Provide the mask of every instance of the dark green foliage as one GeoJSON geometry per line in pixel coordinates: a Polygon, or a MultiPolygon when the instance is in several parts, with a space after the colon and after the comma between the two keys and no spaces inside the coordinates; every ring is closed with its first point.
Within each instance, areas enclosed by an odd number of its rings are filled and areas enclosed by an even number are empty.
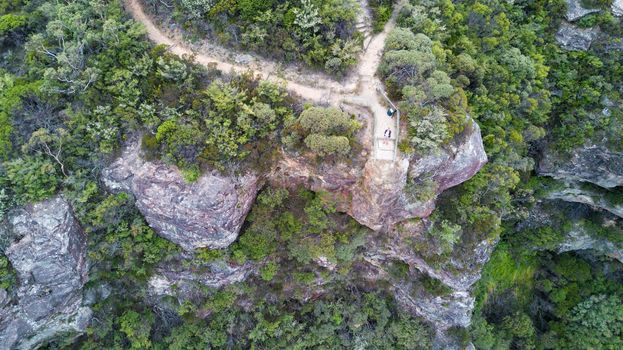
{"type": "Polygon", "coordinates": [[[8,260],[4,255],[0,255],[0,288],[7,290],[12,287],[15,283],[16,277],[12,268],[8,260]]]}
{"type": "Polygon", "coordinates": [[[289,134],[286,138],[286,144],[291,147],[298,147],[301,142],[311,151],[321,157],[330,156],[338,156],[345,157],[351,150],[352,146],[355,142],[354,137],[355,132],[362,126],[353,117],[343,112],[336,108],[310,107],[303,111],[294,125],[289,128],[289,134]]]}
{"type": "Polygon", "coordinates": [[[5,186],[11,191],[17,204],[25,204],[29,202],[40,201],[54,194],[59,187],[60,179],[56,171],[55,165],[50,161],[41,157],[23,157],[4,163],[6,174],[5,186]]]}
{"type": "Polygon", "coordinates": [[[395,0],[372,0],[367,2],[369,7],[370,7],[372,16],[372,22],[373,32],[377,33],[382,31],[385,25],[391,16],[395,0]]]}

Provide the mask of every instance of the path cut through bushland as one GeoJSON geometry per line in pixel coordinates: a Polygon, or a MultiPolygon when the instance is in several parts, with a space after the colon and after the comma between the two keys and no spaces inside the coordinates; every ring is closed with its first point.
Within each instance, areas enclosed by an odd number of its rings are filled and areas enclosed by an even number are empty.
{"type": "Polygon", "coordinates": [[[342,82],[315,74],[311,76],[304,76],[308,73],[300,73],[300,79],[278,77],[275,63],[267,59],[259,58],[259,64],[252,66],[234,63],[203,50],[192,50],[184,41],[181,35],[168,35],[163,32],[144,11],[140,0],[125,0],[125,8],[130,12],[134,19],[143,24],[150,40],[157,44],[169,45],[169,51],[180,56],[193,55],[196,62],[207,67],[214,67],[220,71],[241,73],[249,70],[264,79],[285,84],[287,90],[305,99],[318,103],[327,103],[338,107],[342,103],[365,107],[374,115],[373,125],[374,159],[395,160],[397,150],[398,126],[397,118],[391,118],[386,114],[387,104],[379,93],[383,89],[381,82],[375,75],[381,60],[385,41],[388,34],[395,26],[397,15],[404,2],[396,4],[392,16],[381,33],[371,37],[361,55],[357,68],[342,82]],[[385,130],[390,130],[392,135],[390,139],[386,138],[384,134],[385,130]],[[314,87],[302,82],[304,81],[314,81],[314,87]]]}

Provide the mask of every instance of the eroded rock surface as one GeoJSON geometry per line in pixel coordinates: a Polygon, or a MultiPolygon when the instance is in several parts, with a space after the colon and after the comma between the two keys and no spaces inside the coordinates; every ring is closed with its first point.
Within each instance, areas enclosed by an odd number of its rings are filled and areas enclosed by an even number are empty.
{"type": "Polygon", "coordinates": [[[623,16],[623,0],[613,0],[611,7],[611,8],[613,15],[620,17],[623,16]]]}
{"type": "Polygon", "coordinates": [[[564,201],[585,204],[597,209],[605,210],[623,219],[623,204],[615,203],[608,199],[607,194],[602,190],[594,188],[587,188],[587,187],[571,183],[573,184],[567,184],[567,187],[548,193],[546,197],[549,199],[559,199],[564,201]]]}
{"type": "Polygon", "coordinates": [[[439,243],[431,241],[427,233],[429,223],[426,219],[404,222],[397,226],[394,231],[384,234],[386,240],[372,239],[368,242],[364,256],[366,261],[377,269],[377,275],[389,267],[394,262],[399,261],[409,266],[409,275],[393,284],[397,301],[405,308],[431,322],[437,330],[444,330],[454,327],[469,327],[474,306],[474,298],[471,294],[473,285],[480,279],[482,268],[489,258],[496,243],[485,238],[463,237],[455,246],[450,256],[440,260],[435,250],[439,243]],[[427,290],[425,279],[436,281],[438,291],[427,290]],[[430,260],[436,260],[433,264],[430,260]]]}
{"type": "Polygon", "coordinates": [[[598,30],[594,28],[583,29],[568,23],[563,22],[556,35],[556,40],[560,46],[567,50],[574,51],[585,51],[589,49],[592,43],[596,38],[598,34],[598,30]]]}
{"type": "Polygon", "coordinates": [[[152,228],[161,236],[179,245],[187,251],[203,247],[216,248],[225,248],[236,239],[240,229],[261,185],[257,176],[251,173],[227,176],[214,172],[202,175],[196,182],[187,183],[177,168],[158,161],[146,161],[141,158],[139,142],[133,142],[113,164],[102,172],[102,181],[113,192],[123,191],[133,194],[136,199],[136,205],[152,228]]]}
{"type": "Polygon", "coordinates": [[[478,125],[472,121],[469,126],[438,154],[424,157],[403,158],[393,162],[371,159],[366,162],[355,162],[348,165],[341,163],[333,165],[327,164],[313,165],[307,160],[286,155],[269,176],[271,182],[280,186],[292,187],[303,186],[314,191],[322,191],[331,195],[337,204],[337,209],[350,215],[360,223],[374,230],[389,230],[399,222],[413,218],[420,218],[429,216],[435,208],[435,200],[438,194],[471,178],[487,161],[478,125]],[[431,182],[432,194],[422,199],[412,195],[411,191],[420,189],[418,184],[427,180],[431,182]]]}
{"type": "MultiPolygon", "coordinates": [[[[86,237],[75,219],[68,203],[60,196],[46,201],[16,209],[9,213],[7,227],[2,228],[1,236],[14,237],[15,241],[6,249],[5,253],[18,275],[18,284],[10,302],[0,309],[0,349],[33,349],[58,335],[69,333],[81,333],[86,329],[91,317],[91,310],[83,305],[82,289],[87,279],[86,246],[86,237]]],[[[4,290],[5,299],[9,298],[4,290]]]]}
{"type": "Polygon", "coordinates": [[[613,152],[602,146],[589,146],[575,149],[567,155],[560,155],[548,150],[545,151],[538,167],[538,174],[568,181],[579,181],[590,182],[604,188],[611,188],[623,185],[623,153],[613,152]]]}
{"type": "Polygon", "coordinates": [[[446,149],[439,154],[433,154],[422,157],[415,157],[411,162],[409,169],[409,173],[410,177],[415,179],[427,176],[431,178],[437,185],[437,193],[440,193],[447,189],[458,185],[468,180],[476,174],[488,160],[483,145],[480,129],[477,123],[473,120],[467,126],[464,132],[453,140],[446,149]]]}
{"type": "Polygon", "coordinates": [[[580,0],[567,0],[567,11],[565,17],[568,21],[572,22],[577,20],[591,13],[595,13],[601,11],[598,9],[587,9],[582,6],[580,0]]]}
{"type": "Polygon", "coordinates": [[[576,224],[566,235],[564,241],[558,247],[558,251],[559,253],[571,251],[592,250],[598,253],[615,259],[623,263],[623,246],[619,244],[610,241],[604,238],[596,237],[594,236],[583,227],[576,224]]]}
{"type": "Polygon", "coordinates": [[[212,288],[220,288],[232,284],[243,281],[258,268],[257,264],[248,262],[243,265],[239,265],[233,266],[223,261],[217,261],[190,268],[183,265],[183,259],[169,262],[158,267],[148,283],[148,293],[155,296],[170,295],[182,299],[190,299],[198,286],[206,286],[212,288]]]}

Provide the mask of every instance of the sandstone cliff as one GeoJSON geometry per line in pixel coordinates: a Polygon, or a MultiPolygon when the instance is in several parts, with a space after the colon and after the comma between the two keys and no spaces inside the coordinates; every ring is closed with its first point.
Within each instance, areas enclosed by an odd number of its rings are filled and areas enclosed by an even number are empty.
{"type": "Polygon", "coordinates": [[[146,161],[141,158],[140,143],[135,141],[125,150],[120,158],[103,171],[102,182],[113,192],[123,191],[133,194],[136,199],[136,205],[152,228],[161,236],[179,245],[187,251],[202,247],[225,248],[236,239],[240,229],[260,187],[259,178],[251,173],[227,176],[216,173],[208,173],[201,176],[196,182],[187,183],[178,169],[158,161],[146,161]]]}
{"type": "Polygon", "coordinates": [[[5,253],[18,275],[18,282],[14,295],[5,295],[4,300],[0,300],[0,349],[32,349],[61,334],[83,332],[90,321],[91,310],[83,305],[82,288],[87,280],[86,239],[76,220],[68,203],[60,196],[43,202],[12,210],[8,215],[7,226],[2,229],[1,235],[5,237],[14,237],[15,241],[8,247],[5,253]]]}

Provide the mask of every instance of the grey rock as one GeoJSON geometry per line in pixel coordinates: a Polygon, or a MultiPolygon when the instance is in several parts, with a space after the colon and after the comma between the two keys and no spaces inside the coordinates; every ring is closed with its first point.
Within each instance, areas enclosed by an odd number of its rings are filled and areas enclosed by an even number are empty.
{"type": "Polygon", "coordinates": [[[119,159],[102,172],[102,182],[113,192],[130,192],[136,199],[136,205],[152,228],[161,236],[179,245],[186,250],[192,250],[203,247],[218,248],[225,248],[235,240],[260,187],[257,175],[250,174],[226,176],[214,172],[202,175],[196,182],[187,183],[177,168],[158,161],[145,161],[140,156],[140,142],[132,142],[119,159]]]}
{"type": "Polygon", "coordinates": [[[611,7],[612,12],[614,16],[618,16],[619,17],[623,16],[623,0],[613,0],[611,7]]]}
{"type": "Polygon", "coordinates": [[[567,0],[567,11],[565,17],[568,21],[572,22],[577,20],[591,13],[595,13],[601,11],[598,9],[587,9],[581,6],[580,0],[567,0]]]}
{"type": "Polygon", "coordinates": [[[572,51],[585,51],[589,49],[592,43],[596,38],[598,34],[598,29],[592,28],[582,29],[566,22],[563,22],[556,35],[556,40],[562,48],[572,51]]]}
{"type": "Polygon", "coordinates": [[[0,309],[0,349],[31,349],[39,346],[60,334],[72,333],[79,334],[85,330],[91,318],[91,309],[83,306],[82,288],[87,280],[86,245],[86,238],[74,216],[68,203],[59,196],[49,200],[14,210],[8,214],[8,227],[4,228],[13,232],[2,232],[2,236],[9,233],[18,239],[7,248],[5,253],[18,275],[18,284],[13,302],[0,309]]]}
{"type": "Polygon", "coordinates": [[[221,288],[228,285],[244,281],[250,274],[254,273],[261,264],[253,263],[248,262],[242,265],[231,265],[223,261],[216,261],[205,264],[195,265],[189,268],[189,264],[196,264],[196,260],[193,260],[190,255],[183,253],[180,257],[162,264],[156,268],[154,275],[148,280],[148,293],[152,296],[161,296],[166,295],[173,296],[181,300],[190,299],[196,292],[198,286],[206,286],[212,288],[221,288]]]}
{"type": "Polygon", "coordinates": [[[395,288],[395,296],[398,303],[411,312],[424,318],[434,324],[436,329],[441,330],[445,330],[454,327],[468,327],[471,322],[471,315],[473,311],[475,298],[467,292],[454,292],[448,295],[440,296],[432,296],[420,295],[417,297],[412,297],[408,291],[399,286],[395,288]]]}
{"type": "Polygon", "coordinates": [[[583,226],[576,225],[566,234],[564,242],[558,246],[558,253],[572,251],[591,250],[617,260],[623,263],[623,247],[607,240],[607,239],[592,236],[583,226]]]}
{"type": "Polygon", "coordinates": [[[613,152],[602,146],[597,146],[593,145],[575,149],[571,151],[569,155],[562,155],[548,149],[543,152],[543,157],[539,163],[538,170],[539,175],[543,175],[567,181],[579,181],[590,182],[601,187],[610,188],[623,185],[623,153],[613,152]]]}
{"type": "Polygon", "coordinates": [[[615,203],[611,202],[605,195],[603,190],[588,188],[575,183],[568,183],[565,188],[559,189],[549,192],[545,197],[549,199],[557,199],[570,202],[585,204],[595,208],[605,210],[623,219],[623,204],[615,203]]]}
{"type": "Polygon", "coordinates": [[[434,199],[426,202],[415,203],[409,200],[405,192],[409,163],[407,159],[390,163],[384,161],[370,160],[366,163],[361,181],[352,191],[352,201],[348,211],[351,216],[360,223],[374,230],[388,229],[397,223],[406,219],[429,216],[434,208],[434,199]]]}
{"type": "Polygon", "coordinates": [[[464,132],[453,140],[441,154],[429,155],[412,159],[409,170],[409,176],[413,178],[418,178],[424,176],[431,176],[433,180],[438,184],[438,193],[462,183],[473,177],[488,160],[482,141],[480,129],[477,123],[473,120],[467,126],[464,132]]]}
{"type": "Polygon", "coordinates": [[[254,60],[253,56],[252,56],[248,54],[240,54],[235,56],[235,61],[238,65],[239,64],[245,65],[250,63],[254,60]]]}
{"type": "Polygon", "coordinates": [[[563,236],[561,241],[550,246],[536,246],[532,249],[539,250],[550,249],[559,253],[571,251],[583,251],[587,250],[616,259],[623,262],[623,243],[616,241],[610,241],[607,236],[596,234],[595,224],[604,229],[621,227],[622,220],[606,211],[595,212],[588,207],[579,206],[571,202],[566,202],[560,199],[540,200],[527,214],[524,220],[516,226],[516,230],[535,229],[543,227],[561,227],[561,217],[565,218],[561,234],[563,236]],[[592,225],[585,225],[588,221],[592,225]],[[572,224],[567,228],[568,223],[572,224]]]}
{"type": "MultiPolygon", "coordinates": [[[[425,240],[428,224],[425,219],[404,222],[397,226],[394,231],[382,233],[384,240],[374,237],[369,239],[364,257],[365,261],[376,269],[378,275],[393,261],[401,261],[409,265],[409,276],[398,283],[393,284],[396,299],[401,305],[414,314],[422,317],[433,323],[436,329],[443,330],[456,326],[465,327],[469,325],[474,305],[474,297],[470,294],[474,284],[480,279],[483,266],[488,260],[497,242],[482,238],[461,239],[455,246],[450,258],[444,261],[438,261],[434,264],[428,262],[426,255],[432,253],[416,251],[413,245],[424,246],[429,250],[435,250],[435,242],[425,240]],[[450,292],[442,295],[434,295],[418,286],[419,276],[423,275],[436,279],[448,288],[450,292]]],[[[365,279],[380,279],[372,274],[365,279]]],[[[391,281],[396,279],[385,275],[391,281]]]]}
{"type": "Polygon", "coordinates": [[[112,294],[112,290],[111,286],[106,283],[103,283],[88,289],[84,291],[84,305],[93,305],[98,302],[106,299],[112,294]]]}

